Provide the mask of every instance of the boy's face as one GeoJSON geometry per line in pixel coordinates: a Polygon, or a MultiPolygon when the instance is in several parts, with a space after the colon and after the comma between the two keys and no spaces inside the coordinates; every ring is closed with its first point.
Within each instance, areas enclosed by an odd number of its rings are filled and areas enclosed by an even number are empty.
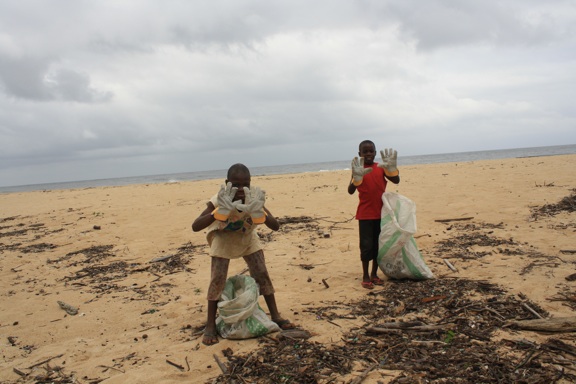
{"type": "Polygon", "coordinates": [[[365,143],[360,146],[359,151],[359,156],[364,158],[364,164],[367,165],[372,165],[374,161],[374,159],[376,155],[376,149],[374,145],[370,143],[365,143]]]}
{"type": "Polygon", "coordinates": [[[250,188],[250,184],[251,178],[249,174],[243,173],[237,173],[230,176],[230,179],[226,179],[226,183],[231,182],[233,187],[239,188],[238,189],[233,200],[233,201],[242,200],[244,203],[245,196],[243,188],[245,187],[250,188]]]}

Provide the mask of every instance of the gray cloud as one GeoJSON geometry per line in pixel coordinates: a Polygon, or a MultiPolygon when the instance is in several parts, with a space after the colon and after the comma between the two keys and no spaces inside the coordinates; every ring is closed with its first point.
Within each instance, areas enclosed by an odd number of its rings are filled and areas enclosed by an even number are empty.
{"type": "Polygon", "coordinates": [[[369,137],[380,146],[395,146],[405,155],[576,143],[576,117],[571,103],[576,97],[574,8],[570,1],[509,0],[496,3],[429,1],[323,1],[313,2],[221,1],[209,3],[181,2],[124,2],[102,1],[97,3],[24,1],[0,3],[0,185],[7,185],[226,168],[232,160],[257,165],[342,160],[355,155],[358,141],[369,137]]]}
{"type": "Polygon", "coordinates": [[[50,101],[55,100],[85,102],[84,103],[109,101],[113,95],[109,92],[97,91],[91,87],[89,76],[69,69],[62,68],[51,72],[49,68],[51,62],[45,59],[24,57],[15,59],[0,56],[0,83],[6,95],[24,99],[28,99],[36,101],[50,101]]]}
{"type": "Polygon", "coordinates": [[[48,68],[49,62],[45,60],[36,58],[22,58],[14,59],[0,56],[0,84],[2,84],[6,94],[21,98],[36,100],[46,100],[52,97],[44,81],[44,76],[48,68]]]}

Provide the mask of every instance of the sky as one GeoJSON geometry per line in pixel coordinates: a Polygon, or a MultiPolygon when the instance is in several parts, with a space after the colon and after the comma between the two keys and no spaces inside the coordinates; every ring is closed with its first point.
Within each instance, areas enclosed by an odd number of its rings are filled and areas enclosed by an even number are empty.
{"type": "Polygon", "coordinates": [[[211,0],[122,1],[118,0],[3,0],[0,4],[0,186],[7,186],[223,169],[240,161],[249,167],[347,160],[357,155],[359,142],[367,138],[375,142],[377,149],[394,148],[402,156],[572,144],[576,144],[576,0],[423,0],[317,0],[313,1],[211,0]]]}

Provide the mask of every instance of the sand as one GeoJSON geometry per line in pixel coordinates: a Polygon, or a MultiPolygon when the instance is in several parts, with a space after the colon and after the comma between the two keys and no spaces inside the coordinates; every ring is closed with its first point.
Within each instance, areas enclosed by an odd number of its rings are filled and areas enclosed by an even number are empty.
{"type": "MultiPolygon", "coordinates": [[[[205,324],[206,295],[210,264],[204,233],[192,233],[191,223],[205,207],[206,200],[216,192],[223,180],[0,194],[0,341],[1,345],[0,382],[27,382],[47,362],[85,383],[99,380],[105,383],[148,383],[207,382],[221,374],[213,355],[221,356],[224,349],[229,348],[238,355],[258,348],[258,340],[221,340],[216,346],[204,346],[197,330],[205,324]],[[68,314],[57,302],[79,308],[76,315],[68,314]],[[107,267],[103,274],[87,268],[102,265],[107,267]],[[162,271],[170,259],[181,261],[162,271]],[[25,380],[15,370],[31,375],[25,380]],[[181,370],[166,361],[183,366],[181,370]]],[[[563,302],[549,299],[576,284],[564,279],[575,271],[575,255],[561,251],[576,249],[576,215],[567,211],[534,219],[533,212],[537,207],[557,203],[576,189],[575,155],[556,156],[409,166],[400,166],[401,184],[389,186],[389,191],[400,193],[416,202],[418,231],[415,237],[428,266],[438,278],[454,277],[486,280],[527,296],[554,317],[571,316],[574,311],[563,302]],[[509,255],[491,246],[484,257],[449,260],[459,271],[450,270],[436,249],[439,242],[451,236],[455,221],[439,222],[435,220],[470,218],[468,222],[494,224],[496,236],[512,240],[529,250],[549,257],[547,262],[530,266],[530,257],[509,255]]],[[[358,199],[346,192],[350,171],[325,172],[253,177],[252,183],[267,191],[267,207],[279,218],[293,222],[274,234],[266,228],[258,229],[266,240],[265,253],[281,314],[314,335],[311,340],[323,343],[337,342],[348,328],[363,325],[362,319],[342,319],[337,325],[318,319],[308,308],[327,302],[359,300],[369,292],[361,287],[357,222],[353,219],[358,199]],[[314,220],[303,224],[305,216],[314,220]]],[[[245,271],[243,260],[232,261],[230,275],[245,271]]],[[[364,382],[384,380],[376,370],[364,382]]]]}

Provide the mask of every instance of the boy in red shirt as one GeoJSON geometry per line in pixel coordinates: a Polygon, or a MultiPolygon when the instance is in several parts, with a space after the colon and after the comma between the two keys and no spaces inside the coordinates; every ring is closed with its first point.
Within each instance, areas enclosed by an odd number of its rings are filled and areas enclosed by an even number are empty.
{"type": "Polygon", "coordinates": [[[379,243],[381,212],[383,206],[382,195],[386,191],[387,179],[396,185],[400,182],[399,173],[397,167],[397,152],[391,148],[380,151],[382,159],[382,164],[375,163],[376,149],[375,144],[369,140],[364,140],[359,145],[359,157],[355,157],[352,161],[352,178],[348,187],[348,193],[352,195],[357,189],[359,194],[359,202],[355,218],[359,221],[359,240],[363,274],[362,287],[373,290],[374,285],[383,285],[383,281],[377,276],[378,266],[377,260],[379,243]],[[372,260],[372,267],[369,273],[369,264],[372,260]]]}

